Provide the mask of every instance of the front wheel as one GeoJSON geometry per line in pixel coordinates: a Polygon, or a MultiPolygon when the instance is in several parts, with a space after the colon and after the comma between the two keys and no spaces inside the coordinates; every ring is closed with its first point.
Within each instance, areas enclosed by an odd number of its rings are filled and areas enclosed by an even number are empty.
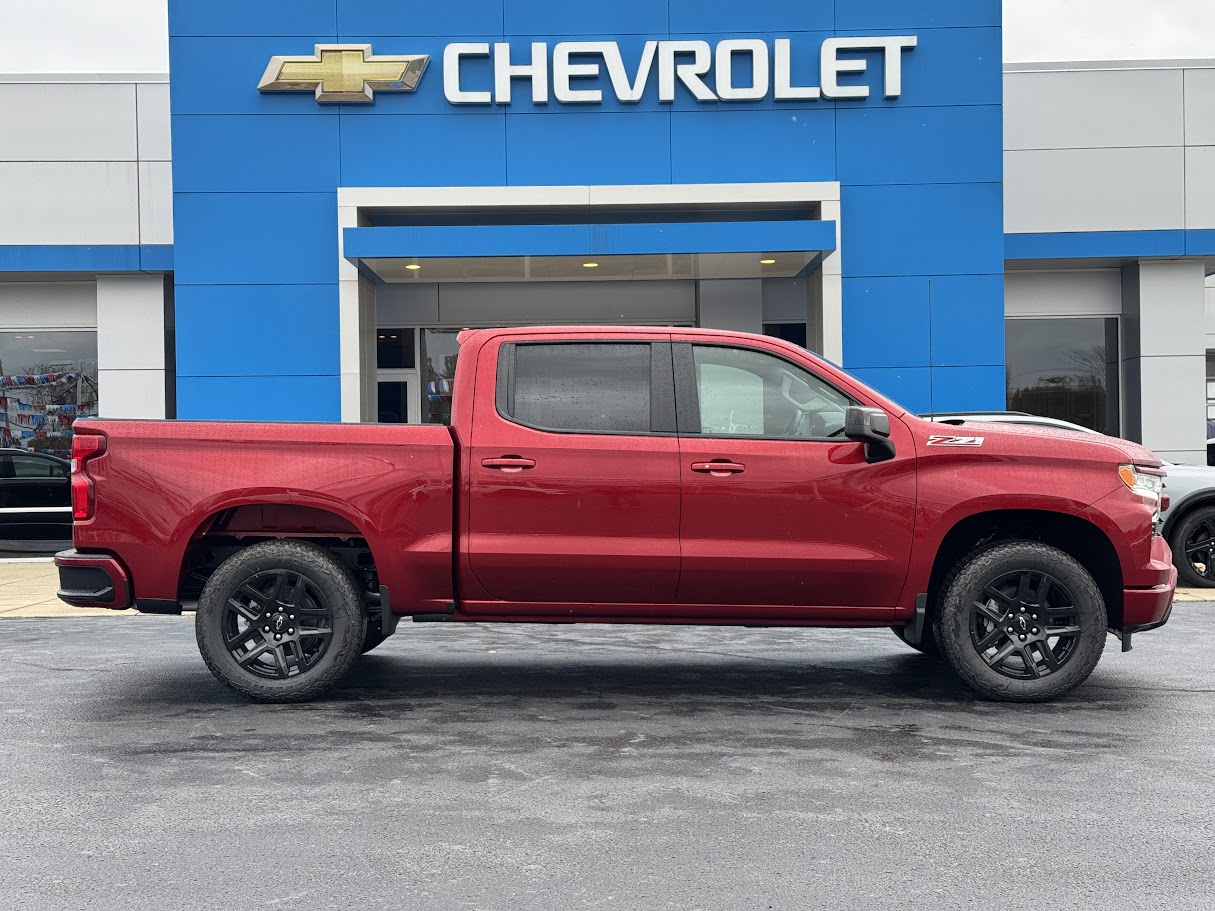
{"type": "Polygon", "coordinates": [[[330,688],[349,670],[365,644],[366,622],[358,590],[348,571],[334,556],[316,545],[295,541],[272,541],[251,546],[227,558],[205,584],[199,600],[196,618],[196,638],[204,661],[218,680],[237,692],[261,702],[299,702],[311,699],[330,688]]]}
{"type": "Polygon", "coordinates": [[[1103,653],[1107,629],[1107,616],[1102,594],[1089,573],[1075,559],[1055,548],[1032,541],[1002,543],[966,558],[945,582],[936,630],[941,652],[961,677],[982,696],[998,701],[1041,702],[1065,696],[1088,678],[1103,653]]]}

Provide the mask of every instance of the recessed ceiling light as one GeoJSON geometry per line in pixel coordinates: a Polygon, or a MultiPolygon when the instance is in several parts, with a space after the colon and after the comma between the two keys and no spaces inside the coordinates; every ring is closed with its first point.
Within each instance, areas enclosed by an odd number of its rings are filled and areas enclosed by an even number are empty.
{"type": "Polygon", "coordinates": [[[600,263],[594,262],[586,262],[582,264],[584,268],[591,269],[598,268],[600,263]]]}
{"type": "Polygon", "coordinates": [[[776,264],[776,259],[763,259],[760,261],[761,265],[772,265],[776,264]]]}
{"type": "Polygon", "coordinates": [[[422,266],[418,264],[409,264],[404,267],[408,270],[413,271],[421,270],[422,266]]]}

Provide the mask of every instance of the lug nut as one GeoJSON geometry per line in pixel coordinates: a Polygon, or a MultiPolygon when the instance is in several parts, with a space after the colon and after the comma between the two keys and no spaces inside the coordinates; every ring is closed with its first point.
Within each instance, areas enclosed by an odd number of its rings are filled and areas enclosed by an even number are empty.
{"type": "Polygon", "coordinates": [[[284,608],[280,606],[278,609],[278,613],[282,613],[284,612],[284,608]]]}
{"type": "MultiPolygon", "coordinates": [[[[1027,637],[1024,635],[1020,635],[1020,637],[1019,637],[1021,641],[1025,641],[1027,637]]],[[[277,635],[276,638],[278,638],[277,635]]]]}
{"type": "MultiPolygon", "coordinates": [[[[282,636],[278,634],[276,634],[274,638],[277,641],[281,640],[282,636]]],[[[1021,638],[1024,639],[1024,636],[1021,638]]]]}
{"type": "Polygon", "coordinates": [[[295,615],[289,615],[289,619],[293,620],[295,619],[295,615]]]}
{"type": "Polygon", "coordinates": [[[265,632],[268,633],[270,632],[270,628],[271,627],[267,626],[263,628],[264,633],[265,632]]]}
{"type": "Polygon", "coordinates": [[[289,635],[294,635],[294,630],[295,629],[291,628],[287,631],[289,635]]]}
{"type": "Polygon", "coordinates": [[[1012,628],[1011,626],[1007,628],[1007,632],[1012,633],[1014,632],[1013,626],[1012,628]]]}
{"type": "Polygon", "coordinates": [[[1038,617],[1036,614],[1033,614],[1031,618],[1035,620],[1039,618],[1038,617]]]}
{"type": "Polygon", "coordinates": [[[1033,628],[1032,630],[1033,634],[1037,635],[1039,633],[1039,629],[1037,628],[1033,628]]]}

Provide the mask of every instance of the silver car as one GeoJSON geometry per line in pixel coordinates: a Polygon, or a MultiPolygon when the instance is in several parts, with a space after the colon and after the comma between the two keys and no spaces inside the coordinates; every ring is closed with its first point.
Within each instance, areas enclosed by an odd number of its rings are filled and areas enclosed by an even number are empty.
{"type": "MultiPolygon", "coordinates": [[[[1215,467],[1167,463],[1166,491],[1170,500],[1168,508],[1162,512],[1163,534],[1169,542],[1182,584],[1191,587],[1215,588],[1215,467]]],[[[1090,434],[1098,432],[1066,421],[1018,412],[953,412],[923,415],[926,419],[941,423],[960,426],[970,422],[988,422],[1020,424],[1090,434]]]]}

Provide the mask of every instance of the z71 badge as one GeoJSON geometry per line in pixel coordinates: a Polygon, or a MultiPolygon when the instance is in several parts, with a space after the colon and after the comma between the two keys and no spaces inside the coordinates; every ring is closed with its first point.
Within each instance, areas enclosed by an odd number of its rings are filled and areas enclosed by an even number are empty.
{"type": "Polygon", "coordinates": [[[985,441],[985,437],[944,436],[937,435],[928,437],[927,446],[970,447],[982,447],[985,441]]]}

